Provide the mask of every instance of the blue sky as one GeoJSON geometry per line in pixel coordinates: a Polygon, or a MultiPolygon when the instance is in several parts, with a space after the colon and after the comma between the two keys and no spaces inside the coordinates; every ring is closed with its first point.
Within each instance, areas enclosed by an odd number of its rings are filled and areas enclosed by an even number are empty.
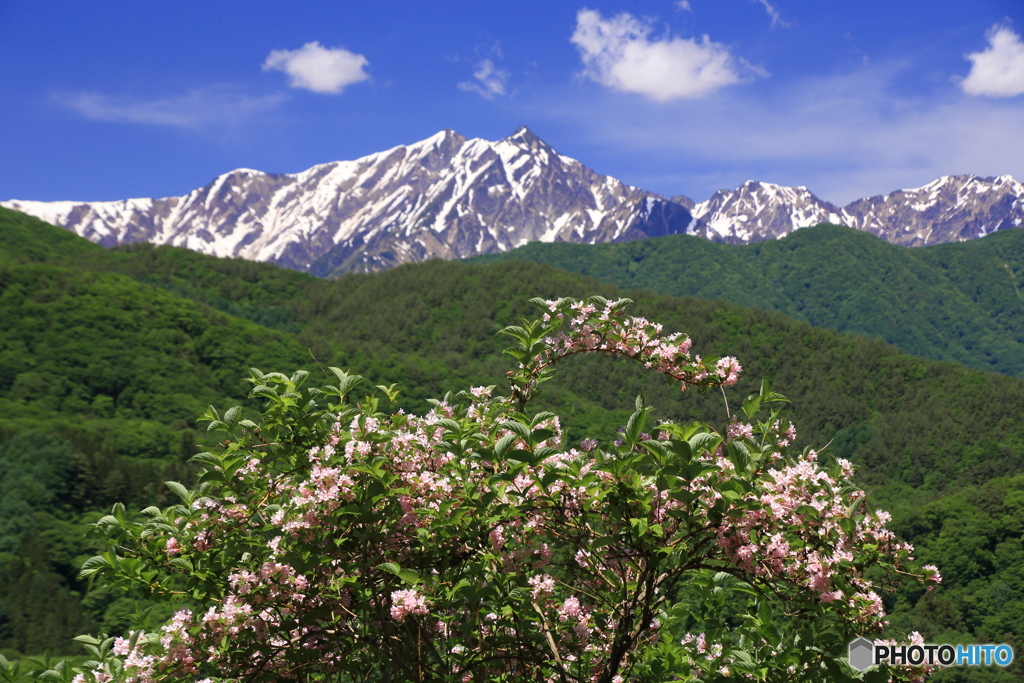
{"type": "Polygon", "coordinates": [[[183,194],[238,166],[285,174],[419,140],[447,127],[473,138],[500,139],[524,123],[555,148],[598,171],[664,195],[683,194],[699,200],[749,179],[804,186],[835,203],[923,184],[945,174],[1011,175],[1024,180],[1024,4],[1020,0],[924,1],[704,0],[357,2],[184,2],[0,0],[0,199],[99,200],[183,194]]]}

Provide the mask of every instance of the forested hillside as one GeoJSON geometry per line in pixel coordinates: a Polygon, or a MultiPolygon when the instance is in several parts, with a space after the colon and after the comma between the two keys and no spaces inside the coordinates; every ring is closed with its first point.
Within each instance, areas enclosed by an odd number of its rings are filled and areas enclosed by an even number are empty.
{"type": "MultiPolygon", "coordinates": [[[[178,249],[143,245],[111,251],[73,246],[29,259],[12,240],[0,241],[0,311],[6,323],[0,334],[0,440],[0,489],[4,514],[0,532],[0,647],[31,654],[69,649],[68,638],[82,631],[124,628],[125,603],[104,592],[83,599],[74,564],[89,552],[83,524],[118,499],[137,509],[165,500],[160,481],[189,478],[187,461],[204,438],[193,421],[207,404],[256,406],[244,397],[246,366],[285,371],[331,364],[363,374],[374,384],[398,384],[397,408],[423,412],[428,398],[472,385],[502,384],[511,362],[496,332],[526,312],[529,297],[620,295],[616,287],[545,265],[513,261],[486,266],[436,261],[328,281],[258,263],[222,260],[178,249]]],[[[1019,574],[1023,514],[1019,473],[1024,473],[1024,380],[907,355],[880,341],[820,328],[775,313],[695,298],[635,291],[636,313],[692,335],[696,353],[737,356],[744,365],[744,380],[728,394],[734,406],[764,377],[791,399],[800,443],[824,446],[856,463],[860,480],[878,505],[893,510],[898,528],[947,576],[946,586],[930,597],[909,587],[889,601],[895,623],[958,641],[1017,642],[1024,605],[1024,577],[1019,574]],[[961,551],[962,527],[972,530],[970,561],[961,551]]],[[[568,438],[614,438],[642,387],[661,418],[721,416],[721,394],[681,393],[639,368],[600,357],[575,358],[541,389],[537,408],[550,407],[568,417],[568,438]]],[[[740,284],[734,273],[750,275],[752,291],[775,296],[737,261],[722,278],[740,284]]],[[[0,236],[21,218],[12,211],[0,211],[0,236]]]]}
{"type": "Polygon", "coordinates": [[[666,294],[693,296],[779,312],[810,324],[885,340],[911,354],[963,363],[969,366],[1024,377],[1024,230],[1005,230],[977,240],[912,249],[889,244],[866,233],[838,226],[825,225],[797,230],[783,239],[739,246],[712,243],[701,238],[679,235],[626,243],[589,245],[532,243],[509,252],[471,259],[477,264],[519,259],[545,263],[626,288],[646,288],[666,294]]]}

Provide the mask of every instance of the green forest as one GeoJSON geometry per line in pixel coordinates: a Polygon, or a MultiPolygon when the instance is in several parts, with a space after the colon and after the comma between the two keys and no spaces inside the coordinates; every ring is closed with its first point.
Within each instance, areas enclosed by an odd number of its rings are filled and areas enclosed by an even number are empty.
{"type": "Polygon", "coordinates": [[[629,242],[592,245],[532,243],[506,253],[477,257],[470,262],[487,263],[518,259],[544,263],[629,289],[649,289],[665,294],[698,297],[775,311],[816,326],[882,339],[912,354],[1024,377],[1024,230],[1004,230],[978,240],[910,249],[890,244],[867,233],[831,224],[795,231],[784,238],[739,246],[714,243],[694,236],[679,235],[629,242]]]}
{"type": "MultiPolygon", "coordinates": [[[[886,599],[894,627],[920,631],[928,642],[1019,644],[1024,626],[1024,401],[1024,311],[1016,279],[1024,265],[1024,231],[1007,231],[970,243],[908,251],[835,226],[804,230],[778,242],[732,248],[686,237],[601,246],[542,245],[485,263],[431,261],[370,275],[348,275],[329,281],[268,265],[143,244],[107,250],[21,213],[0,209],[0,505],[0,653],[9,659],[45,653],[76,654],[71,638],[83,632],[124,632],[133,600],[101,590],[89,592],[76,573],[92,549],[87,526],[119,501],[136,510],[168,500],[164,480],[190,481],[190,459],[208,438],[194,422],[207,406],[260,409],[246,394],[246,369],[315,372],[329,363],[364,375],[374,384],[396,384],[400,392],[392,408],[423,413],[429,399],[474,385],[502,385],[511,364],[497,331],[529,312],[530,297],[630,296],[636,313],[692,336],[697,354],[737,356],[744,367],[744,379],[728,393],[735,406],[765,378],[790,399],[800,445],[824,446],[853,462],[872,503],[893,513],[895,530],[918,548],[919,561],[939,565],[945,583],[932,595],[908,585],[886,599]],[[538,264],[543,246],[559,258],[538,264]],[[872,290],[892,305],[872,304],[872,290]]],[[[613,439],[642,389],[660,417],[722,420],[722,395],[683,393],[627,362],[589,356],[575,359],[541,389],[536,406],[566,416],[568,439],[613,439]]],[[[934,681],[1019,681],[1024,671],[1018,663],[1010,670],[946,671],[934,681]]]]}

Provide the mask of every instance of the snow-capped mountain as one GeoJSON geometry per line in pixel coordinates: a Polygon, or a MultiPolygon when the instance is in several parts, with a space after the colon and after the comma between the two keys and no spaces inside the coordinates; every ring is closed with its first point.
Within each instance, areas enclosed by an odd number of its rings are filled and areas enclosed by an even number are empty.
{"type": "Polygon", "coordinates": [[[1024,222],[1024,184],[1008,175],[984,178],[968,175],[943,177],[919,188],[897,191],[887,195],[856,200],[842,210],[841,224],[870,232],[892,243],[908,246],[918,246],[975,239],[999,230],[1021,227],[1024,222]]]}
{"type": "Polygon", "coordinates": [[[1020,227],[1024,221],[1024,184],[1011,177],[946,176],[922,187],[859,200],[841,208],[817,197],[807,189],[749,180],[736,190],[722,190],[700,204],[684,196],[665,198],[592,171],[578,161],[561,155],[523,126],[498,142],[466,138],[448,129],[422,141],[353,160],[322,164],[296,174],[272,174],[238,168],[183,197],[96,202],[41,202],[10,200],[0,204],[64,227],[105,246],[142,241],[179,246],[218,256],[239,256],[327,276],[348,271],[373,271],[432,258],[450,259],[508,250],[533,241],[596,243],[684,233],[722,242],[743,243],[780,238],[800,228],[828,221],[868,231],[892,243],[917,246],[977,238],[998,230],[1020,227]]]}
{"type": "Polygon", "coordinates": [[[715,240],[742,243],[783,237],[796,229],[826,222],[844,225],[869,232],[891,243],[907,246],[921,246],[974,239],[999,230],[1020,227],[1024,221],[1024,184],[1007,175],[991,178],[964,175],[943,177],[920,188],[901,190],[886,195],[856,200],[841,208],[817,197],[805,187],[787,187],[749,180],[736,190],[721,190],[706,201],[693,205],[691,211],[699,226],[715,240]]]}
{"type": "Polygon", "coordinates": [[[524,127],[498,142],[466,138],[448,129],[420,142],[353,160],[319,165],[298,174],[274,175],[247,169],[234,170],[183,197],[81,203],[10,201],[2,205],[33,215],[106,246],[142,241],[179,246],[219,256],[237,256],[324,275],[347,271],[371,271],[432,258],[453,259],[514,248],[533,241],[602,242],[628,240],[684,231],[695,223],[686,208],[587,169],[580,162],[561,155],[524,127]]]}
{"type": "Polygon", "coordinates": [[[788,187],[756,181],[748,181],[735,190],[720,190],[709,199],[694,206],[692,212],[714,237],[722,241],[741,243],[781,238],[796,229],[825,222],[842,223],[839,212],[835,206],[818,198],[804,187],[788,187]]]}

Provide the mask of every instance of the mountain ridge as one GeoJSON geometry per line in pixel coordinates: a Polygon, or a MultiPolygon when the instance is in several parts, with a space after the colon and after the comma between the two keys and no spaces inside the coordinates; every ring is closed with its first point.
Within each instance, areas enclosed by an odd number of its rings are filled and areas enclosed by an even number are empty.
{"type": "Polygon", "coordinates": [[[895,244],[918,246],[971,239],[1024,224],[1024,184],[1011,177],[945,176],[924,186],[856,200],[842,208],[821,199],[807,189],[751,180],[734,190],[721,190],[701,203],[681,195],[666,198],[591,170],[581,162],[561,154],[524,125],[498,142],[466,137],[448,128],[414,144],[402,145],[353,160],[322,163],[295,174],[271,174],[242,167],[221,175],[206,185],[180,197],[142,198],[103,202],[41,202],[14,200],[0,202],[1,206],[25,212],[105,246],[145,241],[188,248],[216,256],[238,256],[329,277],[351,271],[375,271],[432,258],[454,259],[507,251],[531,242],[607,243],[675,234],[696,235],[712,241],[739,244],[776,239],[801,228],[825,222],[849,225],[895,244]]]}

